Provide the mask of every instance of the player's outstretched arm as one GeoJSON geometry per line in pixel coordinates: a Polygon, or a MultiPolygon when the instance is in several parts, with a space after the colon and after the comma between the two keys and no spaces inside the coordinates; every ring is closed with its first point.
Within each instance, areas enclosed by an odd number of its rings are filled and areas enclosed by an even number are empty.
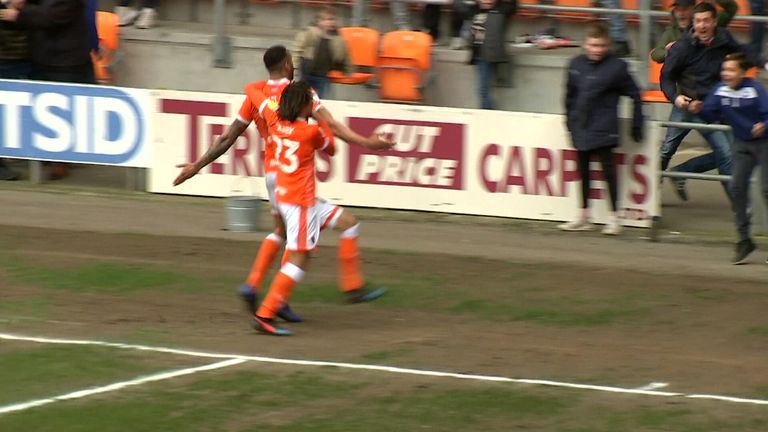
{"type": "Polygon", "coordinates": [[[397,143],[393,140],[389,139],[383,134],[374,134],[369,137],[364,137],[350,129],[349,127],[338,121],[332,116],[328,110],[324,108],[313,111],[313,117],[319,122],[326,123],[336,137],[340,138],[348,143],[360,145],[367,148],[377,150],[386,150],[391,148],[397,143]]]}
{"type": "Polygon", "coordinates": [[[197,174],[201,169],[209,164],[225,153],[236,141],[239,136],[247,129],[248,125],[238,120],[234,120],[233,122],[222,135],[218,137],[206,153],[193,163],[182,163],[175,166],[182,169],[173,182],[175,187],[197,174]]]}

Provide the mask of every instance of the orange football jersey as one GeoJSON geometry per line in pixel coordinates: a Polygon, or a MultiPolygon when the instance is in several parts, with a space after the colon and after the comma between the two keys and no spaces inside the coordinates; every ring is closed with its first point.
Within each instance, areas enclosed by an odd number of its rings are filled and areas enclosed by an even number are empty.
{"type": "MultiPolygon", "coordinates": [[[[292,81],[284,78],[280,80],[264,80],[252,83],[245,86],[245,91],[246,97],[242,104],[238,113],[238,120],[246,124],[254,121],[261,136],[264,140],[265,144],[264,167],[265,173],[274,172],[275,168],[274,158],[275,146],[271,141],[269,137],[269,124],[260,113],[259,110],[261,103],[252,99],[252,95],[259,94],[259,98],[263,97],[279,105],[280,97],[283,91],[292,81]]],[[[313,111],[319,109],[321,105],[320,99],[313,89],[313,111]]]]}

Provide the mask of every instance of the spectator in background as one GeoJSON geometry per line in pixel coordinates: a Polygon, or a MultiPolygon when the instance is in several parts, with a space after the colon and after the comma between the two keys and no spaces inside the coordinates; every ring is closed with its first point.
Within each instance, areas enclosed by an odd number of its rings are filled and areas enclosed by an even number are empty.
{"type": "MultiPolygon", "coordinates": [[[[696,5],[693,10],[693,25],[692,32],[684,34],[682,38],[673,44],[667,53],[661,73],[661,88],[667,98],[674,103],[669,121],[705,123],[696,113],[700,110],[704,98],[719,80],[720,68],[725,56],[732,53],[744,51],[744,47],[736,41],[726,29],[717,26],[717,14],[715,6],[707,2],[703,2],[696,5]]],[[[713,152],[695,157],[671,169],[671,171],[701,173],[717,168],[720,174],[730,175],[732,171],[730,140],[727,134],[721,131],[700,131],[713,152]]],[[[668,128],[661,150],[661,166],[663,170],[667,168],[673,155],[691,129],[668,128]]],[[[682,200],[688,199],[684,183],[677,182],[676,188],[682,200]]]]}
{"type": "Polygon", "coordinates": [[[466,47],[470,27],[471,23],[468,19],[472,18],[470,15],[474,5],[476,4],[475,0],[453,0],[453,5],[451,17],[451,49],[458,50],[466,47]]]}
{"type": "Polygon", "coordinates": [[[439,3],[425,2],[422,16],[423,22],[423,27],[425,32],[429,33],[433,40],[433,44],[437,44],[440,34],[440,20],[442,9],[442,4],[439,3]]]}
{"type": "Polygon", "coordinates": [[[412,30],[412,27],[410,23],[410,16],[409,7],[406,0],[389,0],[389,6],[394,26],[396,30],[412,30]]]}
{"type": "Polygon", "coordinates": [[[739,238],[732,264],[742,264],[757,247],[750,236],[750,216],[748,210],[749,198],[748,194],[751,176],[756,165],[761,168],[761,183],[764,200],[768,203],[768,138],[765,131],[768,126],[768,94],[761,83],[744,75],[752,65],[743,53],[737,53],[726,56],[721,73],[722,81],[716,84],[705,99],[700,114],[705,121],[718,121],[732,126],[735,138],[733,148],[733,179],[731,184],[732,201],[739,238]]]}
{"type": "MultiPolygon", "coordinates": [[[[691,31],[693,12],[696,0],[677,0],[672,4],[671,21],[651,53],[652,59],[658,63],[663,63],[671,47],[682,37],[691,31]]],[[[674,128],[668,128],[666,133],[665,140],[661,147],[662,169],[665,170],[683,139],[678,136],[684,130],[686,134],[691,131],[674,128]],[[679,143],[675,145],[676,139],[680,139],[679,143]]],[[[722,11],[718,12],[716,20],[716,25],[721,28],[726,28],[737,12],[738,6],[734,0],[717,0],[717,4],[721,7],[722,11]]],[[[688,199],[686,179],[672,179],[677,194],[683,202],[688,199]]],[[[668,121],[674,121],[682,115],[674,105],[668,121]]],[[[713,163],[712,169],[716,168],[713,163]]]]}
{"type": "MultiPolygon", "coordinates": [[[[0,22],[0,79],[29,79],[32,74],[32,64],[28,44],[27,31],[19,29],[7,22],[0,22]]],[[[0,180],[17,180],[19,175],[9,168],[3,159],[0,159],[0,180]]],[[[15,7],[14,5],[1,4],[0,8],[15,7]]]]}
{"type": "MultiPolygon", "coordinates": [[[[627,37],[626,27],[626,23],[623,15],[619,14],[611,14],[608,18],[610,36],[613,41],[614,47],[614,54],[620,57],[627,57],[630,53],[630,48],[627,37]]],[[[603,5],[608,8],[619,9],[623,8],[619,0],[602,0],[603,5]]]]}
{"type": "MultiPolygon", "coordinates": [[[[33,78],[38,80],[87,84],[95,83],[94,70],[91,57],[92,41],[92,28],[89,24],[88,3],[84,0],[38,0],[27,2],[23,0],[8,0],[12,7],[0,11],[0,21],[13,22],[20,28],[29,30],[29,45],[34,68],[33,78]]],[[[51,178],[60,178],[67,175],[66,165],[54,162],[51,166],[51,178]]]]}
{"type": "Polygon", "coordinates": [[[627,96],[633,99],[634,105],[631,135],[634,141],[641,142],[643,138],[643,124],[642,103],[639,89],[629,72],[627,63],[610,52],[611,42],[608,31],[603,25],[595,24],[587,29],[584,45],[585,53],[573,58],[568,66],[568,70],[565,105],[567,126],[572,138],[572,144],[578,153],[578,165],[581,178],[581,208],[579,216],[573,221],[559,225],[559,229],[566,231],[589,231],[593,229],[589,214],[590,176],[590,162],[593,157],[597,157],[601,163],[605,180],[608,186],[611,210],[610,218],[601,233],[608,235],[618,235],[621,231],[621,225],[618,214],[618,182],[614,160],[613,148],[619,145],[618,105],[620,96],[627,96]]]}
{"type": "Polygon", "coordinates": [[[140,29],[148,29],[154,27],[157,14],[157,9],[159,0],[142,0],[142,9],[139,11],[130,7],[132,0],[119,0],[119,3],[115,10],[119,20],[119,26],[127,26],[133,24],[140,29]]]}
{"type": "MultiPolygon", "coordinates": [[[[750,26],[750,41],[749,46],[750,54],[755,58],[762,55],[762,48],[764,37],[766,23],[762,22],[752,22],[750,26]]],[[[752,15],[761,16],[765,16],[765,0],[750,0],[749,2],[752,15]]]]}
{"type": "Polygon", "coordinates": [[[516,0],[477,0],[471,11],[472,20],[471,31],[471,53],[470,64],[475,65],[477,72],[480,103],[482,109],[494,109],[494,104],[490,92],[491,83],[498,70],[500,64],[508,63],[510,59],[506,49],[506,33],[510,18],[516,11],[517,5],[516,0]]]}
{"type": "Polygon", "coordinates": [[[9,3],[18,5],[18,9],[5,9],[0,12],[0,21],[15,22],[19,28],[30,30],[30,49],[35,72],[33,78],[45,81],[51,81],[94,84],[94,72],[90,55],[91,49],[90,31],[86,11],[86,2],[82,0],[42,0],[26,3],[22,0],[10,0],[9,3]]]}
{"type": "Polygon", "coordinates": [[[346,72],[348,61],[348,54],[346,44],[338,33],[335,9],[331,7],[324,7],[317,12],[315,23],[297,35],[295,40],[296,44],[294,52],[300,59],[300,65],[301,77],[313,87],[320,98],[325,96],[329,80],[326,74],[332,70],[340,70],[346,72]]]}
{"type": "Polygon", "coordinates": [[[98,54],[100,47],[97,22],[98,0],[86,0],[86,10],[85,10],[88,29],[89,34],[88,34],[91,51],[98,54]]]}
{"type": "MultiPolygon", "coordinates": [[[[671,19],[670,23],[661,36],[651,54],[652,59],[658,63],[663,63],[668,51],[674,43],[682,37],[685,33],[689,31],[692,24],[693,10],[697,0],[677,0],[672,3],[671,19]]],[[[722,11],[718,12],[716,20],[716,25],[722,28],[726,28],[738,11],[738,6],[735,0],[717,0],[717,4],[721,7],[722,11]]]]}

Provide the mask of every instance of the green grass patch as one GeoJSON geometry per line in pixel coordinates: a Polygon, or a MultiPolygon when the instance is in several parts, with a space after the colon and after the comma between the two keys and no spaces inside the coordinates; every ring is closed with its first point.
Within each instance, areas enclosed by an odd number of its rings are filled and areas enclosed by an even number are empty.
{"type": "Polygon", "coordinates": [[[331,368],[311,368],[301,372],[291,372],[285,366],[250,364],[126,389],[119,392],[53,404],[16,413],[0,416],[0,430],[24,430],[66,432],[117,432],[126,430],[127,425],[134,431],[176,430],[194,432],[222,431],[233,432],[259,431],[268,432],[290,431],[315,432],[384,432],[413,430],[500,432],[522,430],[536,432],[610,432],[621,431],[644,432],[695,432],[715,430],[737,430],[741,432],[765,432],[768,420],[763,407],[715,404],[699,401],[611,395],[593,392],[496,383],[486,383],[413,377],[331,368]]]}
{"type": "Polygon", "coordinates": [[[362,401],[358,409],[345,411],[340,407],[330,412],[296,420],[292,423],[274,428],[267,428],[266,431],[297,430],[305,432],[340,432],[361,431],[374,432],[409,431],[424,429],[442,431],[500,431],[516,430],[515,425],[531,421],[538,421],[548,424],[555,418],[561,415],[572,402],[567,396],[547,396],[522,392],[515,388],[491,385],[487,388],[459,389],[441,389],[418,388],[394,397],[381,397],[362,401]]]}
{"type": "Polygon", "coordinates": [[[38,318],[47,316],[51,307],[50,300],[46,297],[37,295],[33,296],[18,298],[4,299],[0,302],[0,318],[9,317],[13,319],[24,317],[29,317],[38,318]]]}
{"type": "MultiPolygon", "coordinates": [[[[389,287],[390,292],[375,302],[374,306],[402,310],[415,310],[446,314],[459,314],[479,320],[501,322],[526,321],[552,326],[575,327],[602,326],[641,320],[650,314],[655,298],[650,298],[639,289],[629,287],[597,294],[590,290],[574,288],[564,295],[561,290],[553,289],[548,280],[541,280],[542,269],[535,265],[525,264],[507,264],[508,271],[494,275],[494,285],[469,286],[463,282],[472,278],[472,274],[462,275],[433,272],[406,273],[394,272],[386,274],[387,278],[382,285],[389,287]]],[[[314,302],[340,304],[344,300],[334,282],[320,281],[301,286],[294,292],[293,303],[314,302]]]]}
{"type": "Polygon", "coordinates": [[[642,315],[645,311],[639,308],[608,308],[591,305],[581,305],[581,309],[575,307],[580,305],[571,303],[558,305],[554,304],[550,307],[527,307],[523,305],[502,304],[486,300],[475,300],[463,300],[451,308],[451,312],[460,314],[500,321],[529,321],[549,325],[569,327],[596,326],[612,324],[622,320],[632,319],[642,315]]]}
{"type": "MultiPolygon", "coordinates": [[[[160,354],[150,354],[104,347],[41,344],[33,345],[0,342],[7,345],[0,357],[0,405],[23,402],[27,400],[50,397],[87,388],[135,378],[141,375],[156,373],[169,369],[201,364],[199,359],[160,354]]],[[[4,429],[0,426],[0,430],[26,430],[24,429],[4,429]]]]}
{"type": "Polygon", "coordinates": [[[5,255],[0,260],[0,268],[6,271],[12,281],[42,288],[87,293],[118,293],[123,294],[162,289],[190,292],[200,292],[202,285],[199,279],[184,274],[162,269],[157,266],[108,262],[92,262],[68,266],[60,266],[28,261],[20,257],[5,255]]]}
{"type": "Polygon", "coordinates": [[[590,418],[581,419],[582,425],[564,428],[563,432],[613,432],[617,431],[650,432],[681,432],[726,431],[755,432],[764,431],[768,424],[768,418],[755,407],[733,406],[731,410],[714,410],[692,404],[686,407],[666,406],[660,404],[653,406],[642,406],[629,409],[624,407],[602,410],[600,414],[590,418]]]}
{"type": "Polygon", "coordinates": [[[343,397],[363,388],[365,384],[317,374],[295,373],[283,376],[242,370],[225,370],[200,374],[162,383],[130,388],[120,392],[77,401],[54,404],[27,411],[0,416],[0,430],[24,430],[70,432],[99,431],[125,431],[127,426],[133,431],[243,431],[264,430],[265,422],[280,422],[286,416],[291,415],[305,404],[343,397]]]}
{"type": "Polygon", "coordinates": [[[768,337],[768,326],[755,326],[747,329],[747,334],[753,336],[764,337],[768,337]]]}
{"type": "Polygon", "coordinates": [[[361,356],[361,358],[368,361],[379,362],[383,362],[397,358],[403,357],[413,353],[415,350],[408,348],[401,348],[399,349],[390,350],[384,351],[378,351],[367,353],[361,356]]]}

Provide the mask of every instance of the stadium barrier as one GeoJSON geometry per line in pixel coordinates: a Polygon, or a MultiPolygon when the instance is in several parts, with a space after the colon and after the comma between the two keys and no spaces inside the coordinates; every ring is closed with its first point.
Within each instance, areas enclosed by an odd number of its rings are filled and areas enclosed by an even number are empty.
{"type": "MultiPolygon", "coordinates": [[[[760,168],[757,166],[751,180],[750,198],[751,202],[753,231],[755,234],[764,235],[768,234],[768,209],[764,200],[761,188],[760,175],[760,168]]],[[[677,179],[689,179],[713,181],[729,182],[733,176],[727,175],[665,171],[661,171],[661,177],[677,179]]],[[[675,122],[665,121],[659,123],[662,128],[670,127],[703,131],[718,131],[731,132],[731,126],[720,124],[707,124],[684,122],[675,122]]]]}
{"type": "MultiPolygon", "coordinates": [[[[395,149],[385,152],[369,151],[358,146],[340,145],[335,158],[320,156],[317,160],[318,194],[336,203],[343,205],[560,221],[574,218],[577,212],[579,192],[576,153],[570,146],[563,115],[555,115],[336,101],[323,101],[324,105],[340,120],[361,134],[390,133],[398,143],[395,149]]],[[[172,187],[171,182],[178,172],[176,164],[195,160],[232,121],[243,99],[238,95],[170,91],[153,91],[157,109],[153,118],[154,142],[148,186],[150,192],[221,197],[228,196],[239,176],[251,176],[257,190],[264,190],[261,160],[263,144],[254,126],[250,127],[229,152],[193,179],[178,187],[172,187]]],[[[630,226],[649,227],[654,218],[660,216],[660,200],[658,192],[658,146],[647,144],[660,142],[659,125],[650,121],[646,143],[636,144],[624,135],[617,155],[622,215],[630,226]]],[[[595,221],[602,222],[608,217],[605,200],[594,202],[595,221]]],[[[600,198],[606,193],[603,182],[594,182],[591,198],[600,198]]],[[[599,165],[595,162],[591,178],[600,179],[599,165]]],[[[630,127],[623,124],[622,133],[630,127]]]]}
{"type": "MultiPolygon", "coordinates": [[[[560,221],[576,217],[579,192],[576,153],[570,146],[563,115],[556,115],[337,101],[324,101],[324,105],[340,120],[361,134],[390,133],[399,144],[388,152],[371,152],[361,147],[341,145],[335,158],[317,157],[318,194],[339,204],[357,206],[560,221]]],[[[3,138],[0,157],[147,168],[147,185],[150,192],[219,197],[229,196],[235,181],[244,176],[252,177],[255,190],[263,190],[262,142],[253,124],[229,152],[195,178],[176,188],[170,184],[179,171],[174,165],[198,158],[234,119],[243,99],[241,95],[138,89],[0,80],[0,106],[3,138]]],[[[630,226],[647,227],[661,214],[658,190],[658,145],[660,136],[658,123],[649,122],[646,144],[635,144],[624,135],[616,157],[621,188],[622,216],[630,226]]],[[[608,217],[605,200],[595,201],[595,221],[602,222],[608,217]]],[[[603,182],[594,182],[591,198],[600,198],[606,193],[603,182]]],[[[602,176],[596,161],[592,174],[595,180],[602,176]]],[[[623,123],[622,133],[630,127],[623,123]]]]}

